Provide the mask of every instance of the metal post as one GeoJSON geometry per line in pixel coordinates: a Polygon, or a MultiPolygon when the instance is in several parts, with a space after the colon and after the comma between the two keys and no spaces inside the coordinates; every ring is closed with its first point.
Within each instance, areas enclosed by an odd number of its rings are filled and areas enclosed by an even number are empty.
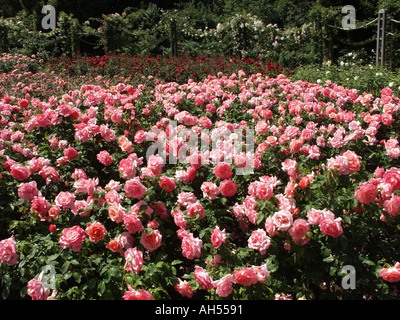
{"type": "Polygon", "coordinates": [[[380,9],[378,13],[377,29],[376,56],[376,67],[382,67],[384,66],[385,58],[385,52],[386,20],[386,12],[384,9],[380,9]]]}

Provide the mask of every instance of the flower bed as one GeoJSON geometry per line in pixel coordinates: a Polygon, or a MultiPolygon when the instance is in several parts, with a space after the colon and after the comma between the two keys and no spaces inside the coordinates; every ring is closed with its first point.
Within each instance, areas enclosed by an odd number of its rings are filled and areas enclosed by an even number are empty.
{"type": "Polygon", "coordinates": [[[0,134],[1,166],[0,274],[3,298],[62,299],[222,299],[263,299],[390,298],[390,284],[398,281],[399,239],[398,225],[400,177],[398,134],[400,101],[389,88],[382,89],[380,98],[328,83],[323,86],[301,81],[294,82],[282,75],[272,77],[240,71],[229,76],[209,76],[202,81],[156,83],[133,86],[127,82],[106,86],[87,84],[56,97],[38,99],[28,94],[23,98],[5,94],[0,100],[1,128],[0,134]],[[346,286],[348,278],[346,266],[353,266],[355,286],[346,286]]]}

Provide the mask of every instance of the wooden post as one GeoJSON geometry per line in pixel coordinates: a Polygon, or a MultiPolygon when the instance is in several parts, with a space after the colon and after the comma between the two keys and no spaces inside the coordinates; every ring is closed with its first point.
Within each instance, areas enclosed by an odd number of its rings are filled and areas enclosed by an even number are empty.
{"type": "Polygon", "coordinates": [[[385,62],[385,54],[386,22],[386,12],[384,9],[380,9],[378,13],[377,30],[376,51],[376,68],[381,67],[383,67],[385,62]]]}
{"type": "Polygon", "coordinates": [[[171,54],[173,57],[177,56],[177,36],[176,23],[175,19],[172,19],[170,27],[171,27],[171,54]]]}

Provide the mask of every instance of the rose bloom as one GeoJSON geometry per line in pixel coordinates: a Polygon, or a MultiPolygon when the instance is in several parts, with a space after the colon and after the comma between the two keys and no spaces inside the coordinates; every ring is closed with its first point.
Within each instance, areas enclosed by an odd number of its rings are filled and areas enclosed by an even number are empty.
{"type": "Polygon", "coordinates": [[[199,258],[201,254],[201,251],[203,243],[201,239],[197,238],[196,238],[191,234],[189,234],[183,237],[181,245],[182,255],[188,259],[192,260],[195,258],[199,258]]]}
{"type": "Polygon", "coordinates": [[[30,172],[28,168],[22,165],[15,163],[17,164],[12,165],[10,169],[10,173],[12,176],[13,177],[19,181],[21,181],[25,180],[30,176],[30,172]]]}
{"type": "Polygon", "coordinates": [[[273,193],[273,189],[272,186],[265,183],[261,183],[261,182],[257,184],[256,192],[255,193],[258,199],[263,200],[268,200],[272,197],[273,193]]]}
{"type": "Polygon", "coordinates": [[[265,223],[265,228],[267,232],[270,237],[275,236],[278,232],[278,231],[274,222],[272,219],[272,217],[267,217],[265,223]]]}
{"type": "Polygon", "coordinates": [[[265,265],[257,266],[252,266],[252,268],[254,271],[256,273],[258,282],[265,282],[268,277],[270,272],[269,273],[267,264],[263,264],[265,265]]]}
{"type": "Polygon", "coordinates": [[[56,205],[55,205],[51,207],[48,212],[48,215],[51,219],[56,220],[57,220],[60,212],[60,207],[56,205]]]}
{"type": "Polygon", "coordinates": [[[39,275],[38,279],[31,279],[27,284],[27,293],[32,299],[33,300],[47,300],[50,294],[50,289],[46,288],[46,290],[43,286],[43,281],[42,281],[44,274],[43,270],[39,275]]]}
{"type": "Polygon", "coordinates": [[[21,184],[18,188],[18,195],[20,198],[30,202],[34,197],[39,195],[39,190],[37,189],[37,185],[36,181],[32,181],[30,182],[21,184]]]}
{"type": "Polygon", "coordinates": [[[221,297],[227,297],[232,293],[233,289],[232,283],[235,283],[235,279],[234,279],[233,275],[229,274],[220,279],[212,282],[213,287],[216,288],[216,294],[217,294],[221,297]]]}
{"type": "Polygon", "coordinates": [[[382,179],[383,177],[384,182],[390,185],[392,191],[399,190],[400,190],[400,169],[395,167],[392,167],[384,173],[382,179]]]}
{"type": "Polygon", "coordinates": [[[382,268],[379,273],[379,276],[385,281],[393,283],[398,282],[400,281],[400,264],[398,261],[395,265],[395,266],[388,268],[382,268]]]}
{"type": "Polygon", "coordinates": [[[156,230],[152,230],[151,234],[146,233],[148,232],[143,232],[141,237],[140,242],[146,250],[152,252],[159,248],[161,245],[162,240],[162,236],[159,230],[154,229],[156,230]]]}
{"type": "Polygon", "coordinates": [[[125,252],[124,256],[125,258],[125,262],[124,269],[129,272],[132,273],[138,274],[143,266],[143,255],[142,251],[138,250],[137,247],[133,247],[135,248],[128,248],[125,252]]]}
{"type": "Polygon", "coordinates": [[[235,195],[238,187],[236,183],[229,179],[225,180],[223,180],[220,184],[219,188],[222,195],[222,196],[227,197],[231,197],[235,195]]]}
{"type": "Polygon", "coordinates": [[[9,237],[11,238],[5,239],[0,241],[0,261],[5,264],[12,266],[16,263],[19,257],[16,252],[16,244],[14,236],[9,237]]]}
{"type": "Polygon", "coordinates": [[[146,133],[142,130],[138,130],[135,134],[134,138],[134,142],[138,144],[139,144],[145,141],[146,139],[146,133]]]}
{"type": "Polygon", "coordinates": [[[130,234],[134,234],[143,231],[144,228],[141,221],[136,214],[132,212],[129,212],[123,215],[123,222],[126,228],[130,234]]]}
{"type": "Polygon", "coordinates": [[[248,240],[248,244],[249,248],[256,250],[258,250],[262,255],[266,253],[267,250],[271,244],[271,240],[267,235],[265,230],[259,229],[254,231],[253,231],[251,235],[248,240]]]}
{"type": "Polygon", "coordinates": [[[115,239],[111,239],[106,246],[106,248],[113,252],[123,253],[122,247],[122,245],[115,239]]]}
{"type": "Polygon", "coordinates": [[[123,299],[126,300],[154,300],[154,298],[151,294],[151,293],[145,290],[137,290],[133,289],[130,285],[127,285],[128,289],[129,290],[124,292],[123,299]]]}
{"type": "Polygon", "coordinates": [[[300,182],[299,180],[299,185],[303,190],[307,188],[312,182],[314,178],[314,174],[313,173],[308,175],[307,175],[301,178],[300,182]]]}
{"type": "Polygon", "coordinates": [[[62,247],[64,249],[71,247],[74,252],[78,252],[81,248],[83,242],[86,237],[85,231],[80,227],[78,226],[73,226],[75,227],[67,228],[63,229],[62,234],[62,235],[59,240],[59,243],[62,247]]]}
{"type": "Polygon", "coordinates": [[[296,219],[293,224],[291,228],[288,231],[290,235],[295,243],[302,246],[308,243],[310,239],[310,238],[306,236],[310,229],[309,224],[306,219],[296,219]]]}
{"type": "Polygon", "coordinates": [[[119,204],[122,202],[122,198],[118,191],[114,190],[110,190],[105,194],[104,198],[107,204],[111,205],[114,204],[119,204]]]}
{"type": "Polygon", "coordinates": [[[178,195],[177,202],[178,204],[183,207],[186,207],[190,204],[192,204],[196,202],[197,200],[196,196],[191,192],[182,192],[178,195]]]}
{"type": "Polygon", "coordinates": [[[110,155],[108,151],[104,150],[100,152],[96,155],[97,160],[102,164],[105,166],[109,166],[113,163],[113,159],[111,155],[110,155]]]}
{"type": "Polygon", "coordinates": [[[322,220],[327,218],[332,220],[336,218],[335,217],[334,213],[327,209],[319,210],[312,208],[311,210],[307,211],[307,215],[308,221],[311,225],[318,225],[322,220]]]}
{"type": "Polygon", "coordinates": [[[69,160],[73,160],[74,159],[78,156],[78,152],[75,148],[71,147],[68,148],[63,151],[63,155],[69,160]]]}
{"type": "Polygon", "coordinates": [[[68,192],[64,192],[62,191],[56,196],[55,201],[56,204],[64,209],[73,209],[75,204],[75,195],[72,193],[68,192]]]}
{"type": "Polygon", "coordinates": [[[109,218],[115,223],[119,223],[123,222],[123,218],[126,211],[127,210],[118,203],[113,203],[109,206],[108,211],[109,218]]]}
{"type": "Polygon", "coordinates": [[[320,222],[319,226],[322,233],[326,235],[331,237],[336,238],[343,234],[343,232],[341,224],[341,218],[337,218],[333,220],[334,219],[325,218],[320,222]]]}
{"type": "Polygon", "coordinates": [[[213,282],[212,278],[204,268],[197,266],[195,266],[194,277],[195,279],[202,289],[207,290],[209,290],[213,288],[212,282],[213,282]]]}
{"type": "Polygon", "coordinates": [[[359,184],[359,188],[355,191],[354,196],[356,200],[363,204],[367,204],[372,202],[376,200],[378,193],[377,185],[366,182],[359,184]]]}
{"type": "Polygon", "coordinates": [[[218,226],[214,228],[211,233],[211,242],[214,248],[218,249],[220,246],[226,242],[226,232],[224,228],[221,232],[219,226],[218,226]]]}
{"type": "Polygon", "coordinates": [[[400,196],[392,194],[391,198],[389,200],[385,200],[383,204],[383,206],[384,210],[388,212],[392,217],[397,216],[400,212],[400,196]]]}
{"type": "Polygon", "coordinates": [[[186,280],[182,281],[179,277],[178,279],[178,283],[174,285],[174,289],[184,297],[191,298],[192,298],[195,291],[193,290],[191,285],[186,280]]]}
{"type": "Polygon", "coordinates": [[[244,267],[243,269],[233,271],[233,275],[235,279],[235,282],[244,286],[250,286],[257,283],[258,282],[258,278],[256,272],[251,268],[244,267]]]}
{"type": "Polygon", "coordinates": [[[127,196],[133,198],[137,199],[141,199],[146,193],[147,189],[140,181],[140,177],[135,177],[135,178],[128,180],[125,184],[124,189],[127,196]]]}
{"type": "Polygon", "coordinates": [[[169,192],[174,191],[172,190],[176,189],[176,184],[174,179],[172,178],[166,177],[168,176],[163,176],[158,183],[159,183],[159,185],[164,191],[169,192]]]}
{"type": "Polygon", "coordinates": [[[123,232],[119,234],[116,239],[121,245],[123,249],[127,249],[132,247],[134,242],[134,239],[132,235],[128,232],[123,232]]]}
{"type": "Polygon", "coordinates": [[[216,177],[222,179],[230,179],[232,176],[233,175],[230,164],[224,162],[220,162],[216,167],[214,167],[213,171],[216,177]]]}
{"type": "Polygon", "coordinates": [[[217,195],[221,192],[220,191],[218,187],[215,183],[211,182],[203,182],[201,186],[201,190],[203,193],[203,197],[211,200],[215,200],[217,195]]]}
{"type": "Polygon", "coordinates": [[[100,224],[102,223],[95,221],[97,222],[95,222],[91,224],[88,223],[86,228],[85,231],[88,236],[89,236],[89,240],[94,243],[96,243],[104,239],[104,237],[107,231],[103,224],[100,224]]]}
{"type": "Polygon", "coordinates": [[[286,231],[292,226],[293,222],[293,217],[290,211],[284,210],[282,210],[277,212],[272,216],[272,220],[276,226],[276,227],[278,231],[286,231]]]}
{"type": "Polygon", "coordinates": [[[32,210],[41,220],[42,221],[49,221],[48,212],[51,206],[51,204],[42,196],[35,196],[31,202],[31,205],[30,210],[32,210]]]}
{"type": "Polygon", "coordinates": [[[187,212],[190,217],[194,219],[197,214],[199,220],[203,219],[205,216],[205,211],[203,207],[199,201],[195,201],[197,202],[188,205],[187,208],[187,212]]]}

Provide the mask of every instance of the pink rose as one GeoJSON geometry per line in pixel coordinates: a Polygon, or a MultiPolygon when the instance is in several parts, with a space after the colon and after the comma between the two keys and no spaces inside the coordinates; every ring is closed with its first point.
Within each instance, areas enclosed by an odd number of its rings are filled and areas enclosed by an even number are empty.
{"type": "Polygon", "coordinates": [[[125,183],[124,190],[127,196],[132,198],[139,199],[140,199],[145,196],[147,189],[140,181],[140,177],[136,177],[134,178],[129,180],[125,183]]]}
{"type": "Polygon", "coordinates": [[[19,257],[16,252],[16,243],[13,235],[10,238],[6,239],[0,241],[0,260],[1,262],[11,266],[15,265],[19,257]]]}
{"type": "Polygon", "coordinates": [[[123,222],[125,226],[129,233],[134,234],[140,232],[144,230],[144,228],[141,221],[136,214],[132,212],[129,212],[123,215],[123,222]]]}
{"type": "Polygon", "coordinates": [[[169,192],[170,192],[177,188],[176,187],[175,179],[167,177],[168,176],[165,176],[161,177],[161,178],[159,182],[158,182],[160,186],[164,191],[169,192]]]}
{"type": "Polygon", "coordinates": [[[389,200],[385,200],[383,204],[383,206],[384,210],[388,212],[392,217],[397,216],[400,212],[400,196],[392,194],[391,198],[389,200]]]}
{"type": "Polygon", "coordinates": [[[363,204],[367,204],[372,202],[376,200],[378,193],[377,185],[366,182],[359,184],[359,187],[355,192],[354,196],[356,200],[363,204]]]}
{"type": "Polygon", "coordinates": [[[259,251],[262,255],[266,253],[267,250],[271,244],[271,240],[267,235],[265,230],[259,229],[254,231],[253,231],[251,235],[248,240],[248,244],[249,248],[259,251]]]}
{"type": "Polygon", "coordinates": [[[257,278],[257,281],[262,283],[265,282],[268,277],[270,272],[269,272],[267,264],[263,264],[265,265],[257,266],[252,266],[252,268],[256,274],[257,278]]]}
{"type": "Polygon", "coordinates": [[[333,220],[334,219],[325,218],[320,222],[319,226],[322,233],[326,235],[331,237],[336,238],[343,234],[343,232],[341,224],[341,218],[337,218],[333,220]]]}
{"type": "Polygon", "coordinates": [[[31,202],[31,206],[30,208],[41,220],[42,221],[49,221],[48,212],[51,206],[51,205],[43,196],[39,195],[34,197],[31,202]]]}
{"type": "Polygon", "coordinates": [[[107,231],[103,224],[97,221],[90,224],[88,223],[86,228],[85,231],[88,236],[89,236],[89,240],[94,243],[96,243],[104,239],[104,237],[107,231]]]}
{"type": "Polygon", "coordinates": [[[385,281],[393,283],[398,282],[400,281],[400,263],[396,262],[395,266],[388,268],[382,268],[379,273],[379,276],[385,281]]]}
{"type": "Polygon", "coordinates": [[[63,229],[62,234],[62,235],[59,240],[59,243],[63,249],[65,249],[69,247],[71,247],[74,252],[78,252],[81,248],[83,242],[86,237],[85,231],[80,227],[78,226],[73,226],[75,227],[67,228],[63,229]]]}
{"type": "Polygon", "coordinates": [[[157,231],[156,229],[152,230],[151,234],[146,233],[148,232],[143,232],[141,237],[140,242],[146,250],[152,252],[159,248],[161,246],[162,236],[158,229],[157,231]]]}
{"type": "Polygon", "coordinates": [[[194,237],[193,234],[189,234],[183,237],[181,245],[182,255],[188,259],[192,260],[195,258],[199,258],[201,254],[201,251],[203,243],[201,239],[197,238],[194,237]]]}
{"type": "Polygon", "coordinates": [[[217,195],[221,192],[220,191],[218,187],[215,183],[211,182],[203,182],[200,189],[203,193],[203,197],[211,200],[215,200],[217,195]]]}
{"type": "Polygon", "coordinates": [[[197,215],[199,220],[203,219],[205,216],[205,211],[203,207],[199,201],[194,202],[196,203],[192,203],[187,206],[187,211],[188,215],[192,218],[195,218],[197,215]]]}
{"type": "Polygon", "coordinates": [[[220,184],[219,188],[222,195],[222,196],[227,197],[232,197],[236,194],[237,190],[238,187],[236,183],[229,179],[225,180],[223,180],[220,184]]]}
{"type": "Polygon", "coordinates": [[[213,288],[212,282],[213,282],[212,278],[204,268],[197,266],[195,266],[194,277],[195,279],[202,289],[207,290],[209,290],[213,288]]]}
{"type": "Polygon", "coordinates": [[[214,248],[218,249],[220,246],[226,242],[226,233],[225,229],[221,230],[218,226],[214,228],[211,233],[211,242],[214,248]]]}
{"type": "Polygon", "coordinates": [[[108,212],[109,218],[116,223],[120,223],[123,222],[123,218],[126,211],[126,209],[125,208],[121,206],[121,204],[113,202],[110,206],[109,205],[108,212]]]}
{"type": "Polygon", "coordinates": [[[331,211],[326,209],[320,210],[314,209],[314,208],[308,211],[307,210],[307,214],[308,222],[312,225],[317,225],[325,218],[333,220],[335,217],[335,215],[331,211]]]}
{"type": "Polygon", "coordinates": [[[239,270],[234,270],[233,273],[234,278],[236,283],[245,286],[250,286],[257,283],[258,281],[257,273],[255,272],[253,268],[248,268],[246,267],[239,270]]]}
{"type": "Polygon", "coordinates": [[[46,288],[46,289],[43,287],[42,280],[44,274],[43,270],[39,275],[38,279],[32,279],[28,282],[27,287],[27,293],[32,299],[33,300],[47,300],[50,294],[50,289],[46,288]]]}
{"type": "Polygon", "coordinates": [[[130,285],[127,285],[128,289],[128,291],[125,291],[123,297],[124,300],[154,300],[154,298],[151,293],[145,290],[137,290],[133,289],[130,285]]]}
{"type": "Polygon", "coordinates": [[[392,191],[399,190],[400,190],[400,169],[398,168],[392,167],[383,174],[383,178],[384,182],[390,185],[392,191]]]}
{"type": "Polygon", "coordinates": [[[232,293],[233,289],[232,283],[235,283],[235,279],[232,274],[228,274],[220,279],[212,282],[213,287],[216,288],[216,294],[217,294],[221,297],[227,297],[232,293]]]}
{"type": "Polygon", "coordinates": [[[192,298],[195,291],[190,284],[190,283],[185,280],[183,282],[179,277],[178,279],[178,283],[174,285],[174,289],[184,297],[191,298],[192,298]]]}
{"type": "Polygon", "coordinates": [[[98,161],[105,166],[109,166],[113,163],[113,159],[111,155],[110,155],[108,151],[104,150],[100,152],[96,155],[98,161]]]}
{"type": "Polygon", "coordinates": [[[63,151],[63,155],[69,160],[73,160],[74,159],[78,156],[78,152],[75,148],[71,147],[68,148],[63,151]]]}
{"type": "Polygon", "coordinates": [[[278,231],[274,222],[272,219],[272,217],[267,217],[265,223],[265,228],[269,236],[271,237],[275,236],[278,232],[278,231]]]}
{"type": "Polygon", "coordinates": [[[190,204],[192,204],[196,202],[197,200],[195,195],[191,192],[182,192],[178,195],[177,202],[178,204],[183,207],[187,207],[190,204]]]}
{"type": "Polygon", "coordinates": [[[34,197],[39,195],[39,190],[37,189],[37,185],[36,181],[32,181],[30,182],[21,184],[18,189],[18,195],[20,198],[30,202],[34,197]]]}
{"type": "Polygon", "coordinates": [[[267,185],[266,183],[258,183],[257,186],[256,191],[255,193],[258,199],[263,200],[268,200],[272,197],[273,193],[273,189],[271,185],[267,185]]]}
{"type": "Polygon", "coordinates": [[[11,169],[10,172],[12,176],[13,177],[19,181],[21,181],[25,180],[30,176],[30,172],[28,168],[24,166],[17,163],[13,165],[12,165],[10,169],[11,169]]]}
{"type": "Polygon", "coordinates": [[[125,262],[124,269],[129,272],[132,273],[138,274],[142,268],[143,266],[143,253],[135,247],[133,248],[128,248],[125,252],[124,256],[125,258],[125,262]]]}
{"type": "Polygon", "coordinates": [[[68,192],[64,192],[62,191],[56,196],[55,201],[56,204],[64,209],[73,209],[75,204],[75,195],[72,193],[68,192]]]}
{"type": "Polygon", "coordinates": [[[134,138],[134,142],[138,144],[139,144],[145,141],[146,139],[146,133],[142,130],[138,130],[135,134],[134,138]]]}
{"type": "Polygon", "coordinates": [[[272,215],[272,220],[276,226],[277,230],[280,231],[286,231],[292,226],[293,222],[293,217],[290,211],[286,210],[281,210],[281,211],[274,213],[273,217],[272,215]]]}
{"type": "Polygon", "coordinates": [[[230,179],[232,176],[233,175],[230,164],[224,162],[220,162],[216,167],[214,167],[213,171],[216,177],[222,179],[230,179]]]}
{"type": "Polygon", "coordinates": [[[296,219],[291,227],[288,232],[295,243],[302,246],[308,243],[310,239],[310,238],[306,236],[310,229],[309,224],[306,219],[296,219]]]}

